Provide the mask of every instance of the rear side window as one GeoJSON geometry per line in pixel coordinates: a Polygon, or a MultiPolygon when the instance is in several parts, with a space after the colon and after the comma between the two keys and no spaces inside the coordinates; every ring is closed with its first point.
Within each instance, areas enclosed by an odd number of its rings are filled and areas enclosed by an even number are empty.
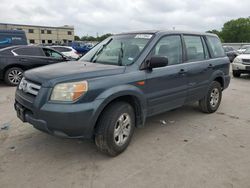
{"type": "Polygon", "coordinates": [[[205,52],[203,46],[202,40],[200,36],[193,36],[185,35],[184,38],[185,43],[186,47],[187,55],[187,61],[200,61],[205,59],[205,52]]]}
{"type": "Polygon", "coordinates": [[[172,35],[164,37],[157,43],[157,44],[153,50],[152,53],[152,55],[154,55],[166,57],[168,58],[168,64],[171,65],[178,64],[182,63],[182,48],[181,37],[178,35],[172,35]]]}
{"type": "Polygon", "coordinates": [[[206,37],[207,39],[210,50],[211,56],[214,58],[220,57],[224,57],[225,56],[225,52],[223,48],[219,39],[219,38],[212,36],[208,36],[206,37]]]}
{"type": "Polygon", "coordinates": [[[22,55],[35,56],[44,56],[44,55],[41,49],[39,48],[35,48],[30,47],[26,48],[19,48],[12,51],[18,55],[22,55]]]}
{"type": "Polygon", "coordinates": [[[45,48],[43,48],[43,50],[45,54],[45,56],[52,58],[55,58],[59,59],[63,58],[63,56],[57,52],[53,50],[45,48]]]}

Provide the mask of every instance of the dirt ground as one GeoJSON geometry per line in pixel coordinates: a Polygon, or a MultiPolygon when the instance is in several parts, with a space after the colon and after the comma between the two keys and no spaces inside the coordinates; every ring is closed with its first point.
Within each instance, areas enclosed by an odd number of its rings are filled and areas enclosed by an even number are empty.
{"type": "Polygon", "coordinates": [[[217,112],[209,115],[200,112],[195,104],[186,106],[148,119],[145,128],[136,130],[133,140],[127,150],[116,158],[111,158],[99,152],[92,141],[63,139],[51,136],[34,129],[31,125],[22,123],[16,116],[13,107],[14,93],[15,89],[0,83],[0,188],[13,188],[17,187],[28,188],[43,188],[47,187],[56,188],[70,187],[75,188],[81,187],[86,188],[90,187],[107,188],[113,187],[144,188],[162,187],[219,188],[229,188],[233,187],[244,188],[250,187],[250,75],[232,80],[229,88],[223,92],[222,104],[217,112]]]}

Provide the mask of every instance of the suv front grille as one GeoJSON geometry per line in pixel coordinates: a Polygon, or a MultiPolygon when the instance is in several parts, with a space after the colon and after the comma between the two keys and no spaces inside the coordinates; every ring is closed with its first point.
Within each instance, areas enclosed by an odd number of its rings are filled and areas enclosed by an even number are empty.
{"type": "Polygon", "coordinates": [[[243,62],[247,64],[250,64],[250,59],[242,59],[243,62]]]}
{"type": "Polygon", "coordinates": [[[18,87],[18,89],[23,91],[24,92],[28,94],[30,94],[34,96],[37,96],[39,91],[41,87],[40,85],[34,83],[27,80],[23,77],[18,87]]]}

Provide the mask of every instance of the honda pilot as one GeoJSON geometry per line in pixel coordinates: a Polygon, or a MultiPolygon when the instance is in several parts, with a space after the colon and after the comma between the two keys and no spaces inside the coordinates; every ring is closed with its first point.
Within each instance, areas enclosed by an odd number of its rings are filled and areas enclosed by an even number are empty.
{"type": "Polygon", "coordinates": [[[143,127],[147,118],[154,115],[165,112],[191,102],[199,101],[199,108],[206,113],[213,113],[218,109],[222,98],[222,91],[228,87],[230,81],[229,70],[230,63],[224,52],[219,38],[213,34],[204,33],[169,31],[144,31],[118,34],[105,39],[93,48],[78,61],[50,65],[26,71],[16,91],[15,100],[15,108],[17,115],[22,121],[32,124],[35,128],[52,135],[70,138],[93,138],[99,150],[112,156],[116,156],[125,150],[131,141],[135,128],[143,127]]]}

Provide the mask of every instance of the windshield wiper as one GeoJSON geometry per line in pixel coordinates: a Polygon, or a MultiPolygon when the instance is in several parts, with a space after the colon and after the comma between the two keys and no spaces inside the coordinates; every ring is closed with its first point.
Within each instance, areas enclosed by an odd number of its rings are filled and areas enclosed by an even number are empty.
{"type": "Polygon", "coordinates": [[[97,51],[93,56],[90,61],[91,62],[96,62],[96,61],[103,50],[113,39],[112,37],[109,41],[106,42],[108,43],[103,44],[97,51]]]}
{"type": "Polygon", "coordinates": [[[123,44],[121,41],[121,46],[119,52],[118,61],[118,65],[121,66],[122,66],[122,61],[124,52],[123,48],[123,44]]]}

